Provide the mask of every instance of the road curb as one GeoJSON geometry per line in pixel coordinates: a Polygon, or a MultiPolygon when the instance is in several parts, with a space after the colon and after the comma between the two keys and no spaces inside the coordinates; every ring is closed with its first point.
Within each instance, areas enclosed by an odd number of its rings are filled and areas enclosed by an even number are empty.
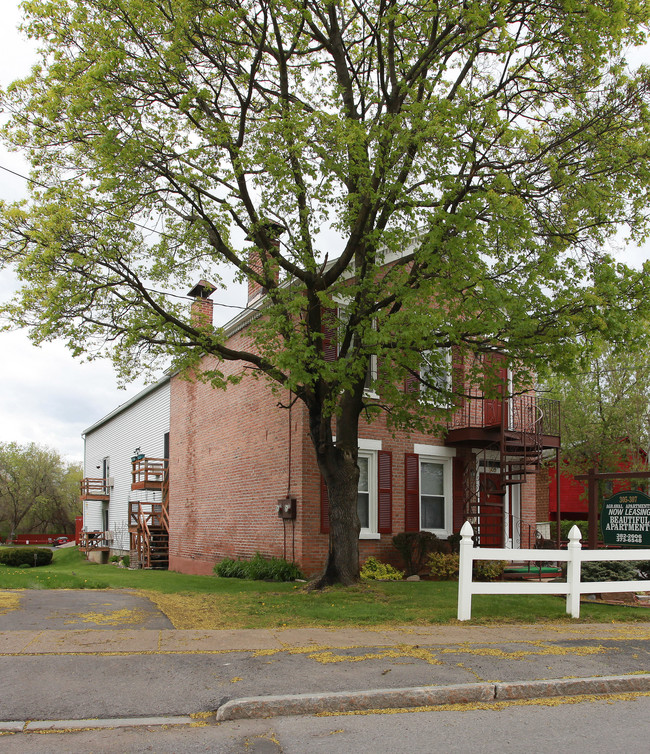
{"type": "Polygon", "coordinates": [[[185,725],[196,724],[198,720],[186,715],[181,716],[167,716],[155,717],[90,719],[25,721],[0,721],[0,733],[31,733],[49,731],[77,731],[82,730],[138,727],[185,725]]]}
{"type": "Polygon", "coordinates": [[[340,692],[241,698],[224,703],[216,712],[216,722],[240,719],[357,711],[397,708],[412,708],[476,702],[487,702],[583,695],[596,695],[650,691],[650,674],[629,676],[615,676],[573,679],[557,679],[521,682],[460,684],[447,686],[392,689],[380,689],[357,692],[340,692]]]}

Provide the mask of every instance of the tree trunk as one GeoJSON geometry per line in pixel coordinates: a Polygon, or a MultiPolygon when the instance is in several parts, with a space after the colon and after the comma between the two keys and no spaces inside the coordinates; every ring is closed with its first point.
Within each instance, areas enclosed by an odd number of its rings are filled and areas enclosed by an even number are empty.
{"type": "Polygon", "coordinates": [[[314,584],[315,589],[336,583],[348,585],[358,582],[359,576],[359,550],[358,545],[360,526],[357,510],[359,471],[356,458],[333,448],[335,458],[322,465],[321,469],[327,488],[329,503],[329,553],[324,571],[314,584]]]}
{"type": "Polygon", "coordinates": [[[337,418],[337,434],[335,443],[332,436],[330,416],[323,416],[319,407],[310,412],[310,434],[315,448],[318,465],[327,487],[329,506],[329,552],[324,572],[314,581],[313,588],[319,588],[336,583],[347,585],[356,583],[359,578],[359,550],[358,545],[360,526],[357,509],[359,470],[357,462],[358,456],[358,427],[363,387],[362,382],[356,391],[345,392],[341,398],[341,411],[337,418]]]}

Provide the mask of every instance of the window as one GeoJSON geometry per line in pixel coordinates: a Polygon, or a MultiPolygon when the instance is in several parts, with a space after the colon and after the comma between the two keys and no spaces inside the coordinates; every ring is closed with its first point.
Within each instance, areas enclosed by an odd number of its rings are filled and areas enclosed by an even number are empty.
{"type": "Polygon", "coordinates": [[[453,532],[453,459],[456,449],[437,446],[416,444],[414,448],[415,452],[405,454],[405,531],[427,530],[444,537],[453,532]]]}
{"type": "MultiPolygon", "coordinates": [[[[364,386],[364,391],[368,393],[373,393],[372,386],[377,377],[377,356],[372,353],[369,357],[368,364],[366,371],[364,386]]],[[[339,306],[338,310],[339,326],[338,341],[336,351],[336,357],[339,358],[340,343],[344,337],[350,315],[345,306],[339,306]]],[[[351,342],[349,352],[354,351],[356,336],[354,334],[351,342]]]]}
{"type": "Polygon", "coordinates": [[[449,404],[449,394],[452,389],[452,361],[450,348],[442,348],[435,350],[423,352],[420,370],[420,390],[422,399],[435,405],[444,406],[449,404]]]}
{"type": "Polygon", "coordinates": [[[359,450],[358,461],[360,472],[358,487],[358,496],[357,509],[361,525],[360,538],[371,538],[378,537],[377,522],[377,455],[376,451],[364,450],[359,450]]]}
{"type": "MultiPolygon", "coordinates": [[[[382,440],[359,439],[358,464],[360,473],[358,482],[357,509],[361,525],[359,539],[380,539],[381,534],[390,534],[392,530],[392,452],[382,450],[382,440]]],[[[329,532],[329,502],[325,482],[321,477],[321,533],[329,532]]]]}
{"type": "Polygon", "coordinates": [[[420,515],[421,529],[432,530],[445,530],[445,505],[444,482],[444,464],[422,459],[420,463],[420,515]]]}

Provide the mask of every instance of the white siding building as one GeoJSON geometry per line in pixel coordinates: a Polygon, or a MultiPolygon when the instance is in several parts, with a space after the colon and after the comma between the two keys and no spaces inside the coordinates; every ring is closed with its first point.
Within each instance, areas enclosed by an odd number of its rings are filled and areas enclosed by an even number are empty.
{"type": "Polygon", "coordinates": [[[83,432],[84,444],[84,478],[103,481],[108,500],[83,499],[83,518],[84,532],[97,531],[110,532],[111,549],[128,553],[130,548],[129,537],[129,501],[160,502],[162,492],[151,490],[132,490],[132,458],[141,454],[149,458],[167,458],[168,452],[170,417],[170,377],[166,376],[117,408],[83,432]]]}

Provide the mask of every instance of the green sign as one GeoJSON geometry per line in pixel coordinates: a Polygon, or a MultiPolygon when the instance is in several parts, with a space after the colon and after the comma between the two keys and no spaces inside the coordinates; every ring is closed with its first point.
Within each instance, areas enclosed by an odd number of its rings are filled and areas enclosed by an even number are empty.
{"type": "Polygon", "coordinates": [[[603,502],[600,518],[604,544],[610,544],[628,546],[641,546],[650,547],[650,497],[643,492],[635,491],[624,491],[615,494],[603,502]]]}

